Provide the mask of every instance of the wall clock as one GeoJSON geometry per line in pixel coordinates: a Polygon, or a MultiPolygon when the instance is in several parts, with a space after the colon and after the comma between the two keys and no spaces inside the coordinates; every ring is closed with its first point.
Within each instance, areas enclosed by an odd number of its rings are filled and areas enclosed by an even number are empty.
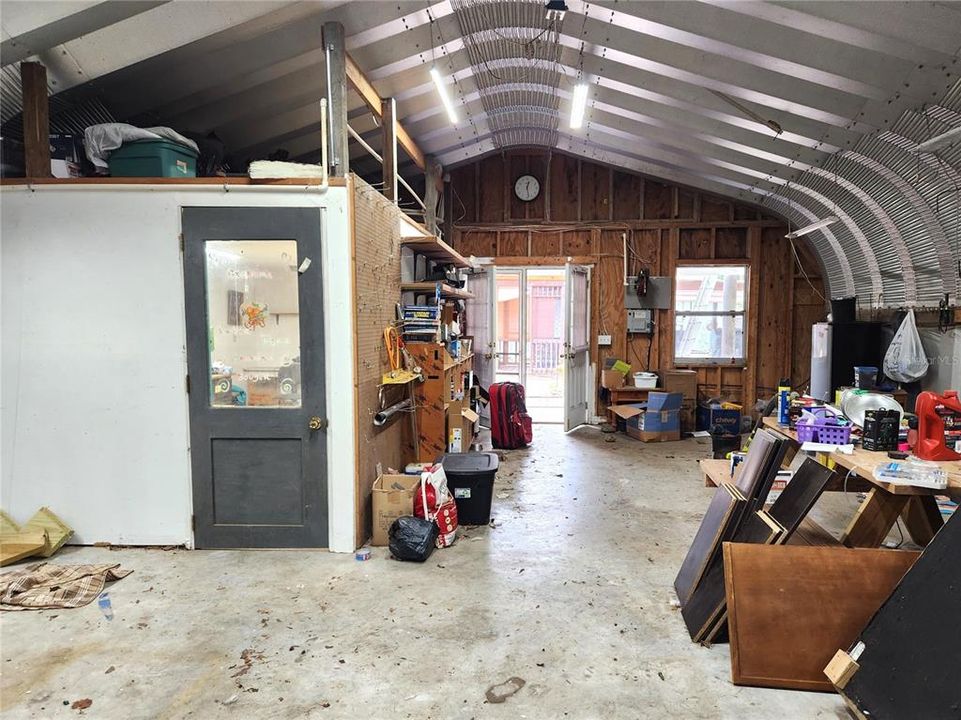
{"type": "Polygon", "coordinates": [[[514,187],[515,195],[521,200],[527,202],[533,201],[539,195],[540,189],[540,183],[533,175],[522,175],[516,181],[514,187]]]}

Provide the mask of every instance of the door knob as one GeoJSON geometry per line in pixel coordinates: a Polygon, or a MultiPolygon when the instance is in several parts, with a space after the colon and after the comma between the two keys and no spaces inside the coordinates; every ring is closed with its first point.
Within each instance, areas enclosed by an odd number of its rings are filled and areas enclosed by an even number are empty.
{"type": "Polygon", "coordinates": [[[328,424],[328,421],[317,416],[311,416],[308,423],[309,428],[312,432],[327,428],[328,424]]]}

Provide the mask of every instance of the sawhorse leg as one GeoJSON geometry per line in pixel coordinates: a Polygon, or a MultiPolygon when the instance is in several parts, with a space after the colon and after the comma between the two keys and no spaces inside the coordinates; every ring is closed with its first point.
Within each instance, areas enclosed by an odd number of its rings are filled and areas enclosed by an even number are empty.
{"type": "Polygon", "coordinates": [[[886,537],[910,498],[908,495],[896,495],[875,487],[869,493],[856,512],[841,539],[842,543],[849,547],[859,547],[878,548],[886,537]]]}
{"type": "Polygon", "coordinates": [[[917,545],[924,547],[933,539],[934,535],[943,524],[943,520],[934,495],[911,496],[907,504],[901,511],[901,516],[912,539],[917,545]]]}

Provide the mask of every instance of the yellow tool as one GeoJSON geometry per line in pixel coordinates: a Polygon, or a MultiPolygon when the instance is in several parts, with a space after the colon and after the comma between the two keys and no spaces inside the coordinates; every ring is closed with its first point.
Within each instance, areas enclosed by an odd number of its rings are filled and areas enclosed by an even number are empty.
{"type": "Polygon", "coordinates": [[[391,371],[382,375],[382,385],[388,385],[405,384],[421,377],[420,369],[417,368],[413,371],[401,368],[401,359],[402,355],[407,362],[411,362],[412,358],[408,354],[395,327],[387,327],[384,331],[384,340],[391,371]]]}

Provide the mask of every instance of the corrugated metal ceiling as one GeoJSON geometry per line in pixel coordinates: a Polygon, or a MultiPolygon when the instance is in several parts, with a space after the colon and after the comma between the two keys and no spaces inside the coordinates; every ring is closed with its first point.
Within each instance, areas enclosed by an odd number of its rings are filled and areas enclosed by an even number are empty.
{"type": "MultiPolygon", "coordinates": [[[[452,0],[408,2],[157,2],[34,2],[5,0],[1,8],[4,120],[17,110],[15,62],[32,57],[48,65],[51,91],[65,107],[96,98],[117,118],[199,132],[216,131],[238,159],[258,157],[283,146],[294,158],[315,159],[317,152],[317,101],[325,93],[321,25],[332,20],[344,23],[349,50],[383,96],[395,96],[401,120],[424,149],[448,165],[516,144],[547,146],[765,206],[799,226],[835,213],[841,221],[811,236],[827,271],[832,295],[856,293],[876,306],[933,305],[947,292],[956,303],[959,292],[961,142],[936,154],[916,152],[916,144],[961,124],[961,3],[941,2],[586,2],[571,0],[564,21],[549,23],[540,0],[452,0]],[[461,121],[452,127],[438,101],[427,71],[434,64],[449,78],[461,121]],[[580,79],[590,84],[589,106],[582,130],[568,129],[571,87],[580,79]]],[[[359,98],[353,97],[350,123],[377,148],[380,132],[359,98]]]]}

